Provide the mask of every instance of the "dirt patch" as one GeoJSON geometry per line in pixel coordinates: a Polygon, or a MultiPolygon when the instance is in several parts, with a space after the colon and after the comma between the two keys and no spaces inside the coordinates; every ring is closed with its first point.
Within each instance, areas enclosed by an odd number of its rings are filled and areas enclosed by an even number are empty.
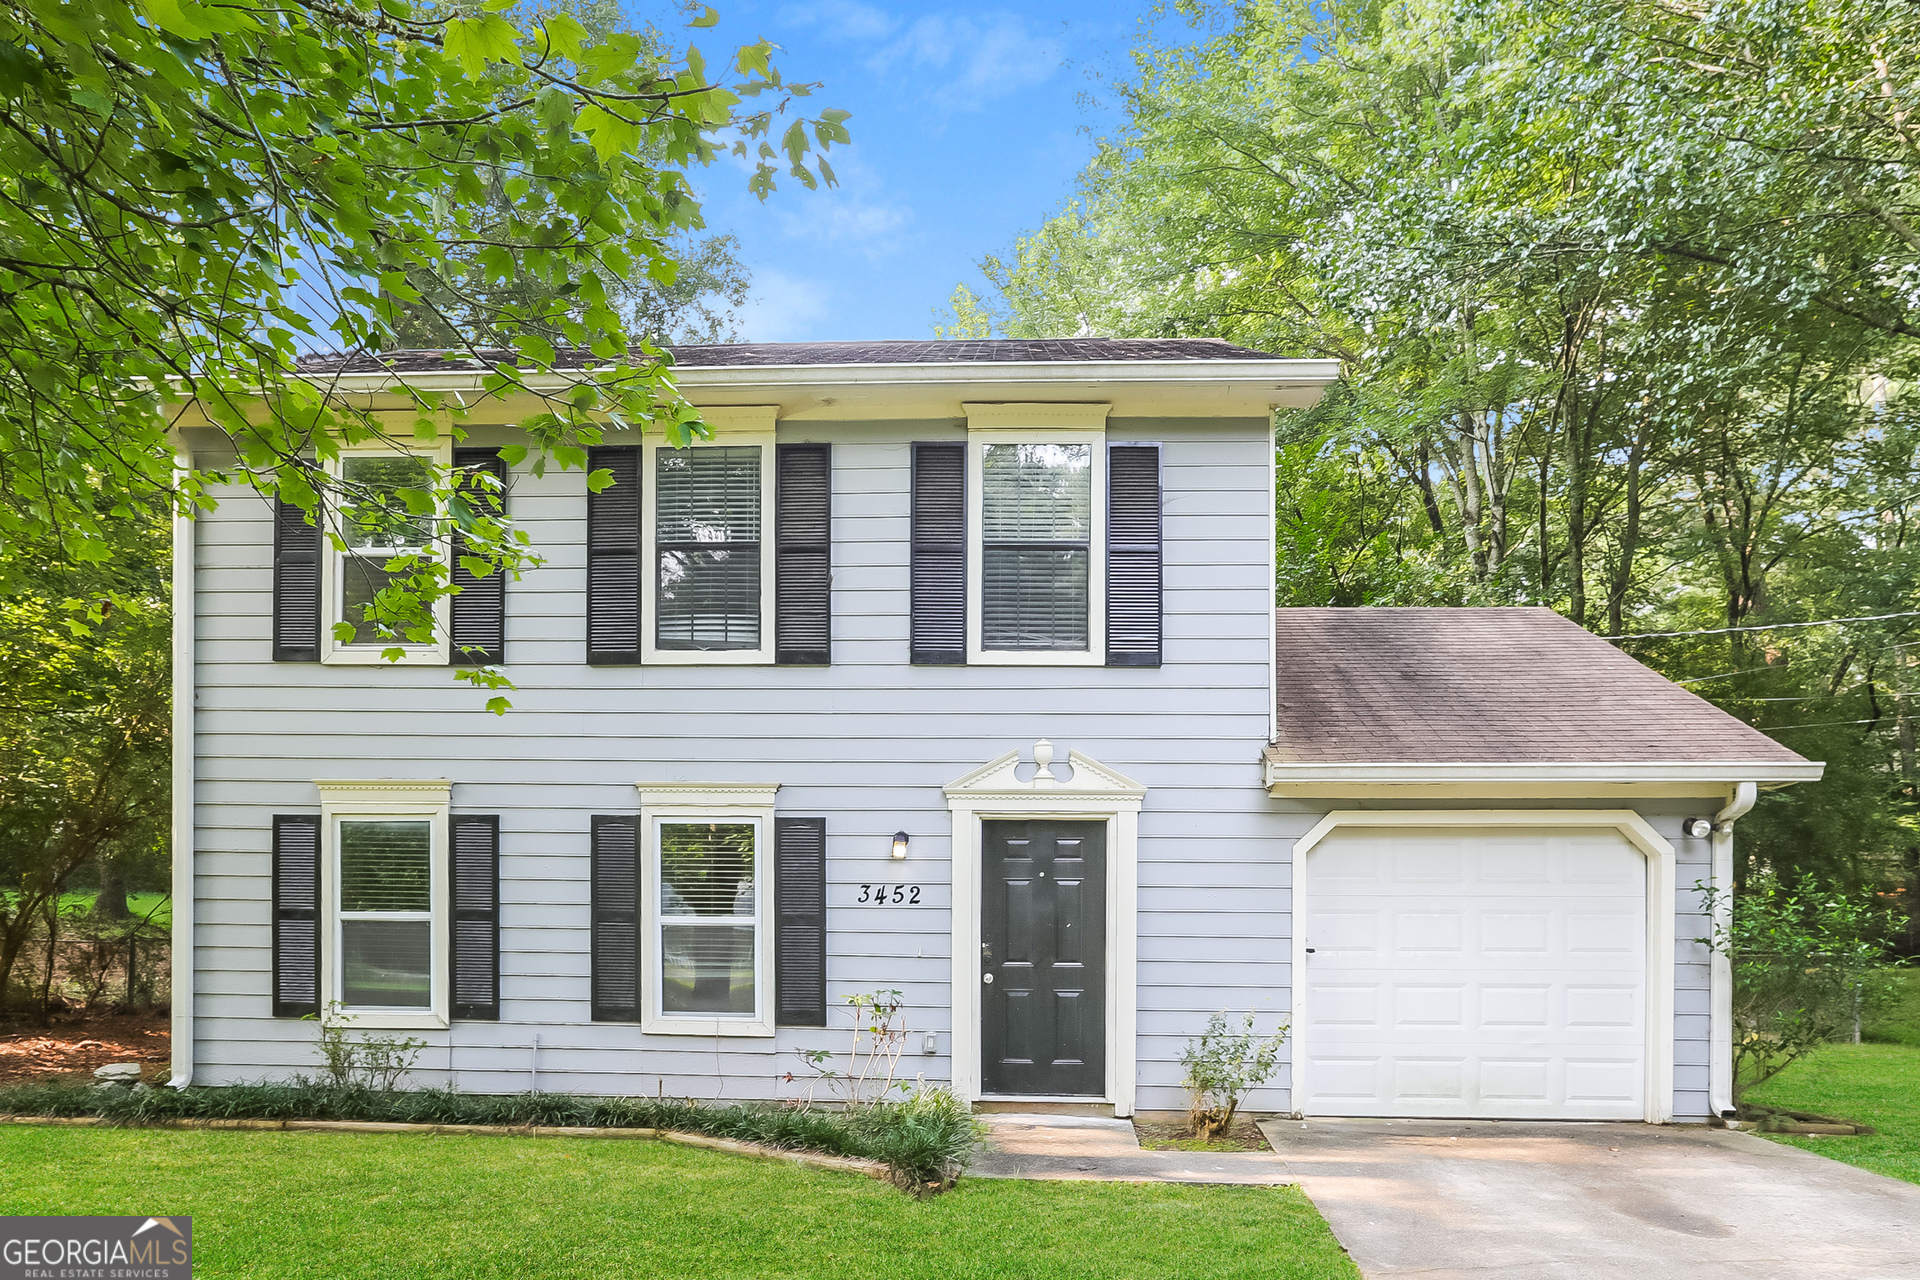
{"type": "Polygon", "coordinates": [[[20,1023],[0,1024],[0,1083],[18,1083],[26,1080],[89,1077],[98,1066],[120,1062],[140,1062],[147,1080],[165,1077],[170,1056],[170,1023],[166,1014],[127,1014],[57,1015],[49,1028],[20,1023]]]}
{"type": "Polygon", "coordinates": [[[1265,1137],[1252,1120],[1240,1117],[1226,1135],[1206,1142],[1193,1138],[1185,1125],[1144,1123],[1136,1120],[1134,1126],[1142,1149],[1205,1152],[1264,1152],[1272,1150],[1265,1137]]]}

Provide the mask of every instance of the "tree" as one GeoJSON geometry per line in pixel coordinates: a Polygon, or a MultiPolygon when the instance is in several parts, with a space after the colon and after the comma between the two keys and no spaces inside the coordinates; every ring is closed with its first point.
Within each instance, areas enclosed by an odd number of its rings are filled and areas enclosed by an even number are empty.
{"type": "MultiPolygon", "coordinates": [[[[820,151],[848,139],[840,110],[775,126],[814,86],[784,81],[764,40],[709,66],[700,51],[613,29],[596,38],[569,12],[514,9],[509,0],[434,5],[413,0],[98,0],[21,0],[0,13],[0,191],[8,235],[0,256],[0,552],[33,544],[85,564],[112,554],[112,523],[159,495],[191,511],[207,501],[202,475],[175,476],[167,431],[190,408],[231,437],[240,476],[330,520],[342,508],[380,506],[339,488],[324,467],[341,444],[387,434],[460,434],[468,406],[431,393],[414,394],[415,421],[394,428],[360,408],[332,380],[299,376],[296,355],[319,345],[366,354],[393,347],[411,306],[438,316],[494,392],[529,396],[536,410],[520,418],[536,468],[579,466],[606,426],[657,428],[678,442],[700,426],[652,341],[632,341],[617,304],[618,283],[641,275],[665,289],[679,281],[679,242],[700,223],[687,172],[729,146],[751,166],[750,188],[765,197],[780,167],[808,188],[834,178],[820,151]],[[523,278],[541,289],[490,296],[467,289],[475,269],[490,283],[523,278]],[[484,341],[458,331],[484,311],[484,341]]],[[[389,517],[462,531],[475,568],[512,572],[536,553],[453,475],[436,470],[389,517]]],[[[430,603],[452,587],[438,552],[391,561],[397,579],[380,599],[382,630],[394,637],[432,627],[430,603]]],[[[462,673],[497,685],[499,672],[462,673]]]]}
{"type": "Polygon", "coordinates": [[[1830,767],[1826,781],[1770,796],[1744,824],[1745,873],[1814,871],[1844,884],[1920,882],[1914,791],[1901,740],[1919,581],[1907,530],[1920,508],[1914,379],[1920,211],[1912,117],[1920,87],[1904,60],[1920,29],[1920,10],[1889,0],[1709,6],[1686,0],[1333,0],[1254,0],[1233,6],[1188,3],[1192,38],[1141,46],[1121,95],[1125,122],[1097,153],[1072,204],[982,268],[997,287],[991,318],[1007,334],[1219,335],[1268,351],[1339,358],[1344,374],[1320,404],[1277,420],[1279,600],[1283,603],[1548,604],[1830,767]]]}
{"type": "Polygon", "coordinates": [[[40,932],[79,872],[105,864],[148,875],[164,866],[169,813],[170,622],[167,607],[166,511],[147,506],[104,521],[112,555],[78,567],[52,561],[12,566],[25,587],[0,599],[0,668],[8,672],[8,689],[0,709],[0,999],[4,999],[23,947],[40,932]]]}

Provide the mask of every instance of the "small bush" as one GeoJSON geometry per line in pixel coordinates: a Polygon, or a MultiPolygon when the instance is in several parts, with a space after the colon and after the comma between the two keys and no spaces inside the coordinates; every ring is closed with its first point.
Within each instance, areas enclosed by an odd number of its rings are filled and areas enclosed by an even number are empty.
{"type": "Polygon", "coordinates": [[[944,1189],[964,1171],[981,1128],[962,1103],[945,1089],[923,1089],[905,1101],[870,1105],[853,1112],[834,1112],[770,1103],[712,1106],[681,1099],[593,1098],[562,1094],[476,1095],[449,1089],[391,1091],[302,1077],[287,1083],[127,1091],[66,1082],[0,1086],[0,1113],[60,1117],[98,1116],[117,1124],[135,1125],[174,1120],[333,1120],[432,1124],[652,1128],[697,1133],[772,1147],[875,1160],[886,1164],[898,1184],[912,1190],[944,1189]]]}
{"type": "Polygon", "coordinates": [[[1277,1070],[1279,1054],[1287,1029],[1283,1023],[1268,1037],[1254,1032],[1255,1016],[1249,1011],[1239,1029],[1230,1026],[1224,1011],[1213,1015],[1203,1035],[1186,1046],[1179,1059],[1186,1070],[1185,1084],[1190,1096],[1190,1119],[1193,1136],[1208,1141],[1229,1131],[1244,1094],[1269,1080],[1277,1070]]]}

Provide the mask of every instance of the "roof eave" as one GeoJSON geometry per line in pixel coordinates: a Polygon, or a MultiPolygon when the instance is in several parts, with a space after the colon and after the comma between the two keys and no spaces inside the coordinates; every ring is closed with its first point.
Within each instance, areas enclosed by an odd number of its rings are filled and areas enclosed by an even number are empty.
{"type": "Polygon", "coordinates": [[[1753,782],[1768,790],[1821,778],[1823,761],[1737,760],[1642,762],[1304,762],[1277,760],[1269,753],[1265,760],[1265,784],[1271,796],[1296,798],[1471,799],[1540,798],[1714,797],[1728,793],[1741,782],[1753,782]]]}

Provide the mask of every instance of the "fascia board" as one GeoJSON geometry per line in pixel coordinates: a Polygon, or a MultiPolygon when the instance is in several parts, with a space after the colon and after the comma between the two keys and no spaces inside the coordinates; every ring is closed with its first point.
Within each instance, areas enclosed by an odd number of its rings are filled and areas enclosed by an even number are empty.
{"type": "MultiPolygon", "coordinates": [[[[672,377],[688,400],[717,407],[746,398],[780,401],[783,418],[961,417],[963,400],[1044,399],[1050,396],[1111,398],[1116,416],[1177,416],[1262,415],[1274,407],[1310,405],[1340,375],[1338,360],[1294,360],[1018,362],[724,366],[676,366],[672,377]]],[[[303,375],[308,382],[345,394],[374,394],[406,387],[429,392],[480,392],[487,373],[477,370],[451,369],[426,371],[303,375]]],[[[596,370],[580,370],[526,378],[528,387],[556,391],[594,378],[596,370]]]]}
{"type": "Polygon", "coordinates": [[[1770,789],[1821,778],[1824,762],[1743,761],[1488,763],[1291,763],[1268,759],[1265,763],[1265,784],[1271,795],[1321,798],[1375,794],[1404,795],[1411,789],[1442,789],[1461,797],[1540,795],[1584,796],[1637,793],[1651,795],[1713,795],[1741,781],[1751,781],[1770,789]]]}

